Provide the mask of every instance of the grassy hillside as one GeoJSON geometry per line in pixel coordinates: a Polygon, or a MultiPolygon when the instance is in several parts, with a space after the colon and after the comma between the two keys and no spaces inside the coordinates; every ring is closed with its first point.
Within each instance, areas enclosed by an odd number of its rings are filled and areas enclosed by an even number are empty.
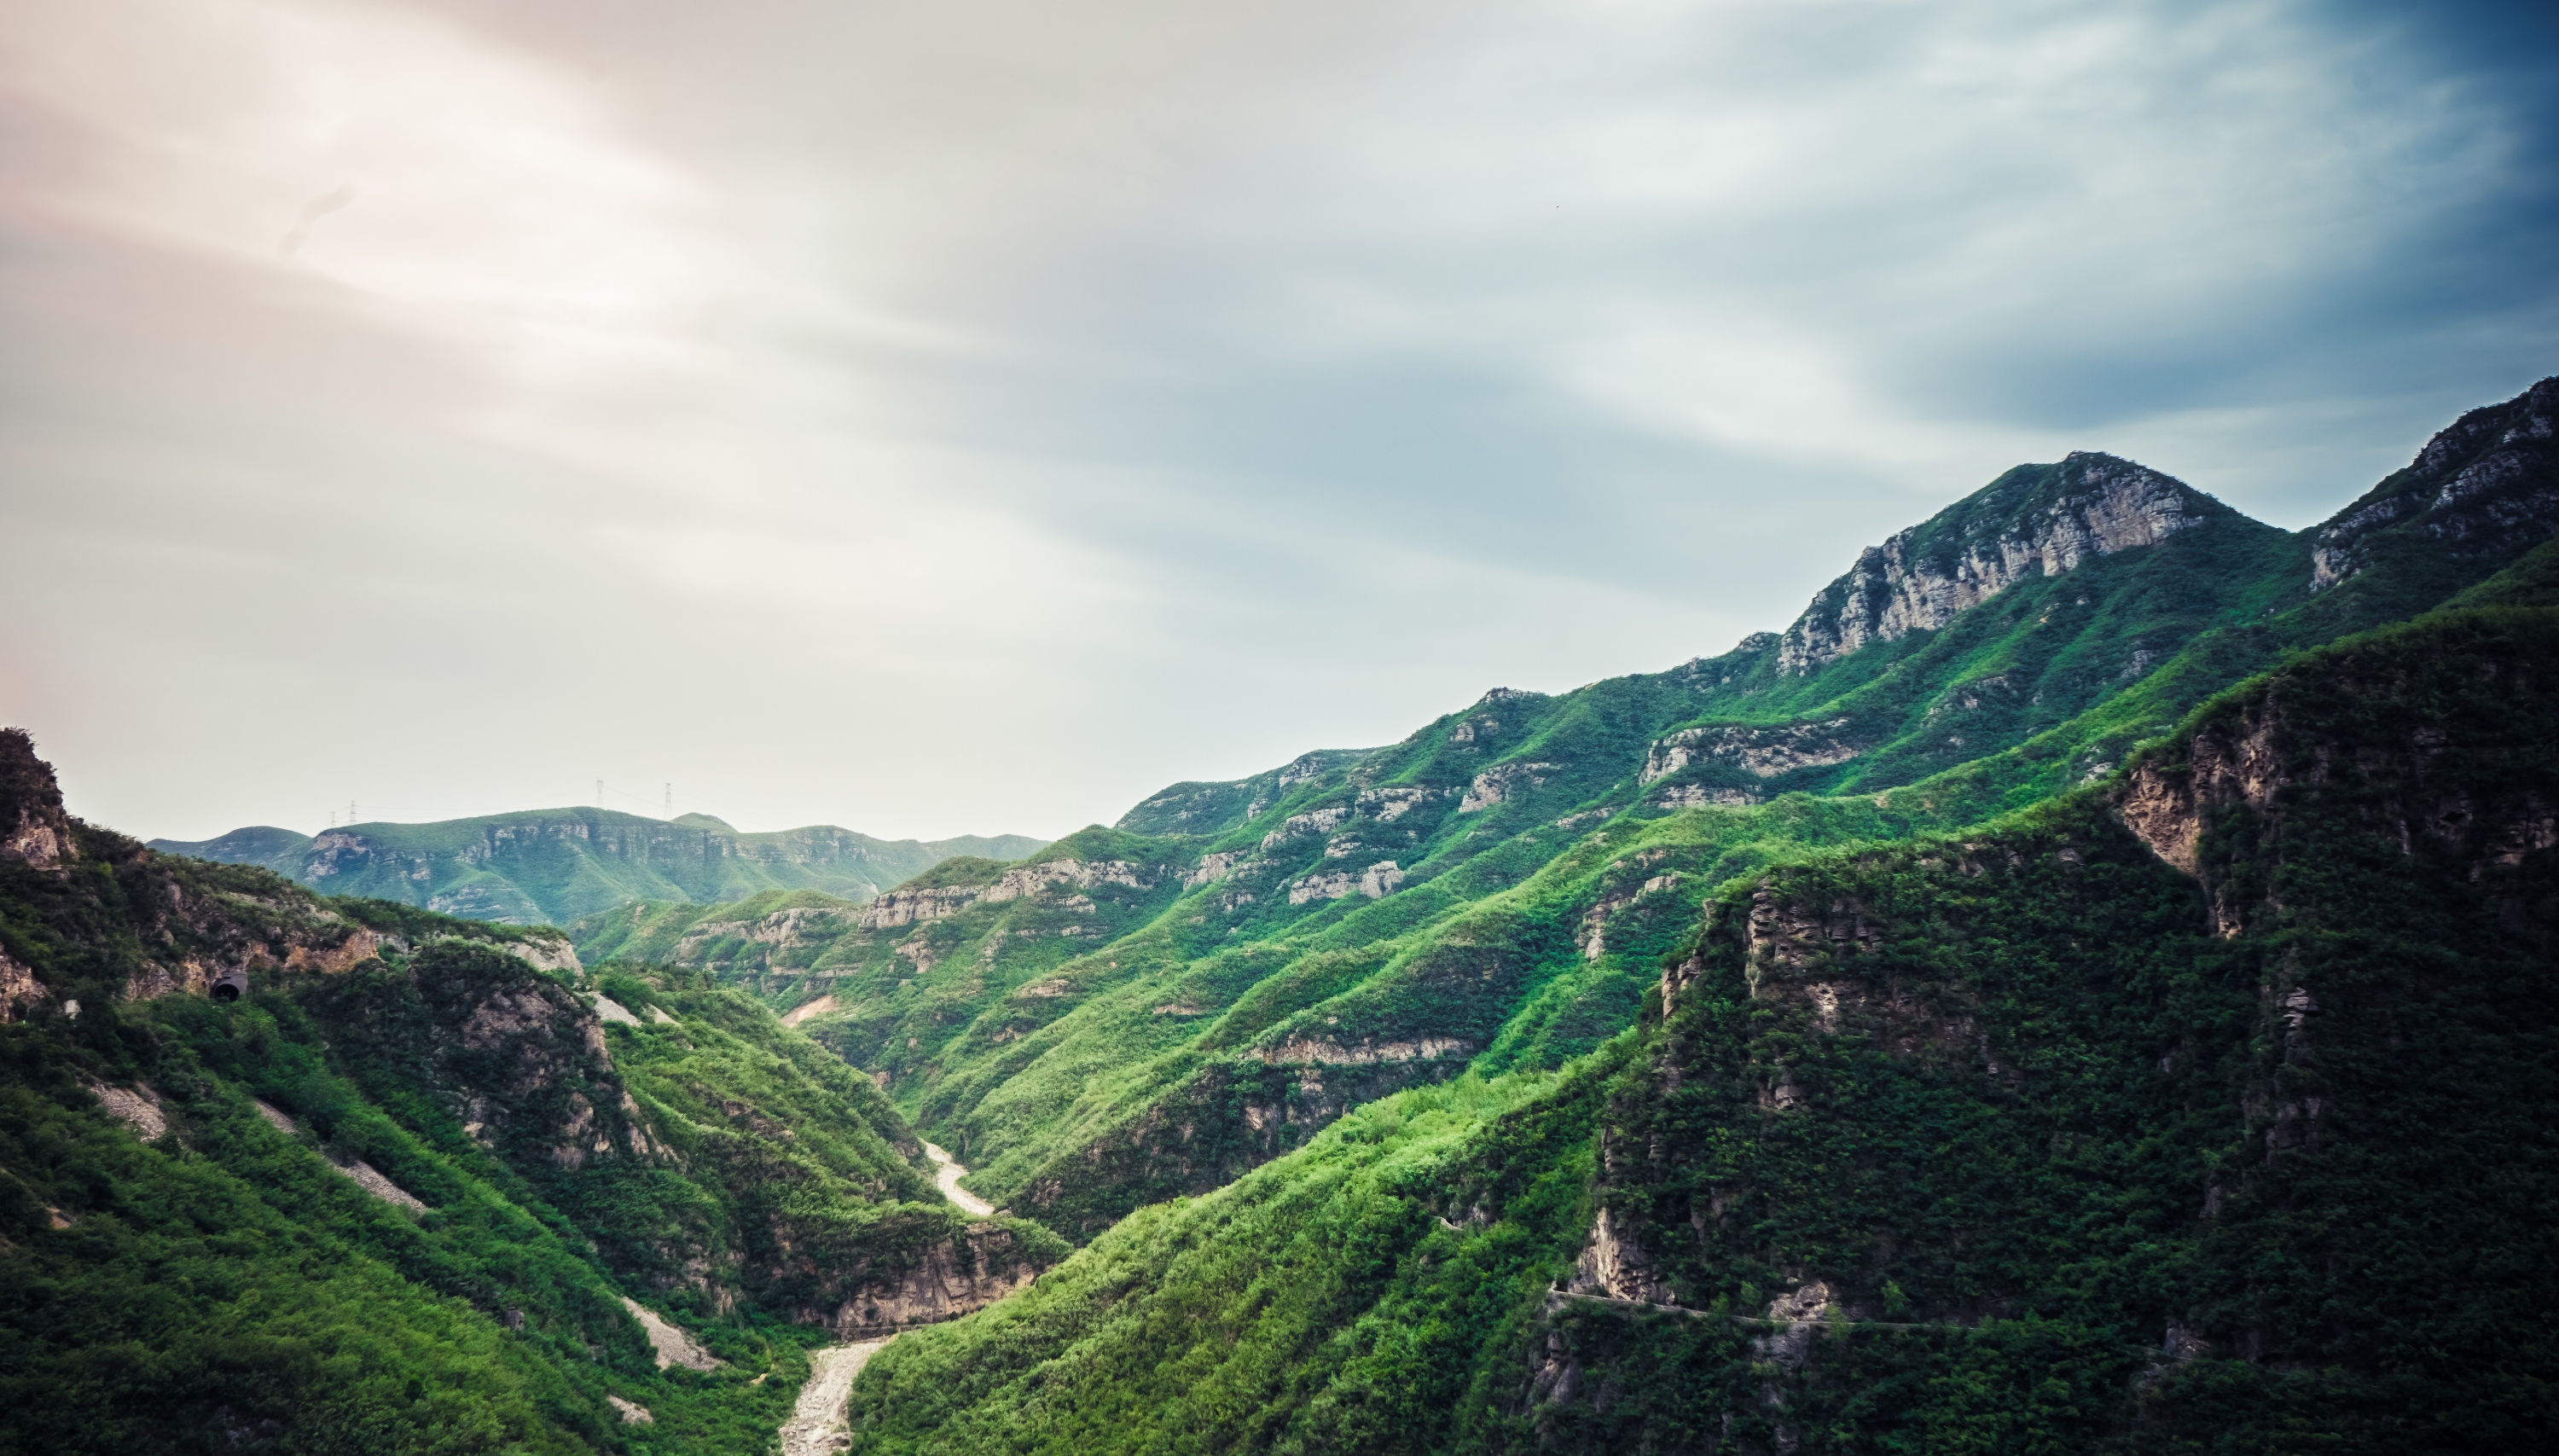
{"type": "MultiPolygon", "coordinates": [[[[1130,1216],[1014,1302],[887,1349],[855,1389],[860,1452],[1246,1450],[1889,1452],[2378,1452],[2539,1449],[2559,1426],[2559,1257],[2539,1214],[2558,1193],[2559,1024],[2559,608],[2543,605],[2462,609],[2321,649],[2220,696],[2108,780],[1963,833],[1792,858],[1721,889],[1670,955],[1638,1027],[1558,1072],[1475,1077],[1371,1102],[1229,1188],[1130,1216]]],[[[2545,554],[2481,595],[2529,601],[2545,554]]]]}
{"type": "Polygon", "coordinates": [[[643,901],[708,904],[733,901],[767,891],[805,889],[859,902],[954,855],[1017,857],[1039,848],[1040,841],[1015,835],[887,841],[830,826],[743,834],[710,815],[688,814],[669,822],[601,808],[561,808],[417,824],[370,823],[329,830],[314,838],[271,827],[243,828],[205,842],[150,841],[162,853],[258,865],[325,892],[397,901],[460,917],[509,923],[562,925],[610,907],[643,901]]]}
{"type": "Polygon", "coordinates": [[[1658,956],[1723,885],[1803,849],[1898,841],[1996,816],[2101,777],[2207,697],[2298,651],[2404,615],[2488,576],[2545,533],[2536,503],[2559,493],[2547,442],[2504,425],[2530,397],[2460,424],[2385,490],[2444,503],[2392,515],[2344,569],[2320,553],[2337,527],[2290,535],[2247,520],[2182,484],[2098,455],[2017,471],[1873,552],[1789,628],[1718,657],[1553,696],[1500,690],[1383,750],[1313,754],[1236,785],[1179,785],[1015,866],[958,858],[862,909],[770,898],[709,912],[633,906],[578,925],[588,954],[715,968],[886,1083],[902,1110],[977,1166],[973,1188],[1081,1238],[1148,1201],[1211,1189],[1300,1142],[1349,1105],[1463,1072],[1561,1066],[1631,1025],[1658,956]],[[1970,603],[1929,627],[1909,603],[1970,603]],[[2496,490],[2462,494],[2457,483],[2489,466],[2496,490]]]}
{"type": "Polygon", "coordinates": [[[686,977],[583,977],[556,939],[379,902],[325,900],[253,867],[180,860],[69,818],[22,733],[0,736],[0,820],[13,826],[0,869],[0,1451],[730,1451],[764,1449],[789,1408],[811,1346],[945,1316],[1002,1295],[1063,1250],[1035,1224],[968,1218],[937,1195],[913,1133],[872,1086],[741,995],[686,977]],[[660,1324],[660,1351],[685,1330],[705,1354],[663,1366],[637,1310],[660,1324]]]}

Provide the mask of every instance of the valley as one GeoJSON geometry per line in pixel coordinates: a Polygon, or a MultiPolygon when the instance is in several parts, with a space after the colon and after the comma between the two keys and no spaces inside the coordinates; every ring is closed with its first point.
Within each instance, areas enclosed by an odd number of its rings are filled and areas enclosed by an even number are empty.
{"type": "Polygon", "coordinates": [[[24,1450],[997,1451],[2265,1452],[2530,1449],[2559,1434],[2559,1257],[2541,1214],[2559,1194],[2559,378],[2448,425],[2408,465],[2300,533],[2257,523],[2184,482],[2104,454],[2021,467],[1866,552],[1783,629],[1672,667],[1552,694],[1500,687],[1381,748],[1318,750],[1233,783],[1178,783],[1065,838],[881,842],[831,828],[763,835],[587,810],[147,846],[72,816],[27,735],[0,737],[1,1395],[28,1411],[24,1450]],[[660,1325],[701,1356],[662,1359],[660,1325]]]}

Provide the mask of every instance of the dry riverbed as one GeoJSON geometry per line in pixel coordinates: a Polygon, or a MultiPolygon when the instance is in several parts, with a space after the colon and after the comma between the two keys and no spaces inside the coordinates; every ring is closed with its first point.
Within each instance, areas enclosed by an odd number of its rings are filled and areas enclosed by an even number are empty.
{"type": "MultiPolygon", "coordinates": [[[[811,1374],[798,1397],[793,1416],[781,1429],[782,1456],[829,1456],[850,1442],[846,1406],[854,1379],[873,1354],[896,1336],[812,1351],[811,1374]]],[[[992,1213],[991,1205],[960,1188],[959,1181],[969,1170],[944,1149],[928,1141],[922,1145],[937,1168],[937,1184],[946,1197],[969,1214],[981,1217],[992,1213]]]]}
{"type": "Polygon", "coordinates": [[[797,1398],[794,1415],[781,1429],[782,1456],[829,1456],[848,1443],[847,1404],[852,1381],[874,1353],[895,1338],[891,1337],[819,1350],[811,1353],[811,1376],[797,1398]]]}
{"type": "Polygon", "coordinates": [[[958,1181],[969,1172],[964,1165],[958,1164],[946,1150],[930,1142],[924,1142],[923,1146],[929,1157],[937,1166],[937,1184],[946,1197],[970,1215],[983,1217],[994,1212],[991,1205],[961,1188],[958,1181]]]}

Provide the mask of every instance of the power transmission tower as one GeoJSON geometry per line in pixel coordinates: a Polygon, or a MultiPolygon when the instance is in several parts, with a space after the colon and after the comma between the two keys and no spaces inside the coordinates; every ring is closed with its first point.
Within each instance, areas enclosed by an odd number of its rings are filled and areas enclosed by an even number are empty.
{"type": "Polygon", "coordinates": [[[672,818],[672,783],[668,782],[665,787],[665,795],[663,812],[663,817],[672,818]]]}
{"type": "Polygon", "coordinates": [[[348,813],[348,823],[351,827],[357,820],[357,801],[351,799],[348,813]]]}
{"type": "Polygon", "coordinates": [[[595,802],[600,809],[603,805],[603,783],[600,779],[595,781],[595,802]]]}

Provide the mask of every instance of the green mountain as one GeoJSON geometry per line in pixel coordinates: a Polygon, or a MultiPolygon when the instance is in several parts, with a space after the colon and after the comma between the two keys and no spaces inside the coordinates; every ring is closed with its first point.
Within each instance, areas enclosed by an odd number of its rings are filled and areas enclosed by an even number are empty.
{"type": "Polygon", "coordinates": [[[70,817],[24,732],[0,731],[0,1444],[9,1452],[254,1451],[729,1452],[769,1447],[819,1345],[959,1313],[1010,1292],[1064,1249],[1036,1224],[967,1217],[937,1194],[921,1144],[872,1085],[746,998],[693,977],[586,976],[559,934],[458,920],[390,902],[322,898],[263,869],[171,857],[70,817]]]}
{"type": "MultiPolygon", "coordinates": [[[[1030,855],[946,857],[867,900],[810,881],[596,903],[567,933],[446,917],[403,897],[328,899],[260,867],[181,859],[72,819],[23,733],[0,743],[0,1450],[767,1451],[820,1343],[902,1331],[851,1385],[857,1452],[1356,1451],[2378,1453],[2541,1449],[2559,1432],[2559,1248],[2545,1233],[2559,1170],[2559,378],[2462,419],[2321,528],[2277,532],[2139,465],[2094,454],[2018,470],[1865,555],[1787,629],[1677,668],[1550,695],[1499,690],[1384,749],[1316,753],[1235,784],[1184,784],[1030,855]],[[957,1146],[1004,1212],[974,1220],[933,1196],[921,1133],[957,1146]]],[[[562,885],[677,862],[685,826],[604,815],[507,848],[562,885]]],[[[335,886],[458,860],[484,838],[402,860],[387,843],[330,861],[335,886]]]]}
{"type": "Polygon", "coordinates": [[[2559,1429],[2559,1254],[2543,1216],[2559,1193],[2559,584],[2558,545],[2484,599],[2312,652],[2215,698],[2104,780],[1963,832],[1794,857],[1719,889],[1663,963],[1638,1024],[1561,1072],[1467,1078],[1356,1107],[1295,1152],[1209,1196],[1137,1212],[1016,1299],[887,1348],[854,1389],[855,1452],[1076,1451],[2380,1452],[2543,1449],[2559,1429]]]}
{"type": "Polygon", "coordinates": [[[2559,526],[2559,454],[2546,429],[2559,381],[2468,416],[2325,527],[2290,534],[2248,519],[2180,482],[2102,454],[2022,468],[1865,554],[1782,634],[1757,635],[1724,655],[1553,695],[1499,689],[1385,749],[1313,753],[1251,780],[1170,786],[1107,828],[1095,825],[1016,863],[957,857],[861,908],[774,896],[722,908],[622,906],[571,928],[583,954],[703,969],[752,992],[884,1083],[903,1112],[977,1166],[974,1189],[1080,1240],[1152,1201],[1206,1192],[1294,1147],[1350,1107],[1418,1084],[1567,1065],[1633,1024],[1661,954],[1686,936],[1719,888],[1807,849],[1902,840],[1992,818],[2102,779],[2207,697],[2303,649],[2409,616],[2495,572],[2559,526]]]}
{"type": "Polygon", "coordinates": [[[634,901],[700,903],[732,901],[765,891],[807,889],[860,903],[956,854],[1018,857],[1039,849],[1041,841],[1017,835],[887,841],[828,825],[744,834],[711,815],[686,814],[669,822],[606,809],[561,808],[415,824],[370,823],[330,829],[316,838],[269,826],[241,828],[208,841],[149,840],[156,851],[224,862],[255,864],[327,893],[392,900],[466,918],[517,924],[560,924],[634,901]]]}

